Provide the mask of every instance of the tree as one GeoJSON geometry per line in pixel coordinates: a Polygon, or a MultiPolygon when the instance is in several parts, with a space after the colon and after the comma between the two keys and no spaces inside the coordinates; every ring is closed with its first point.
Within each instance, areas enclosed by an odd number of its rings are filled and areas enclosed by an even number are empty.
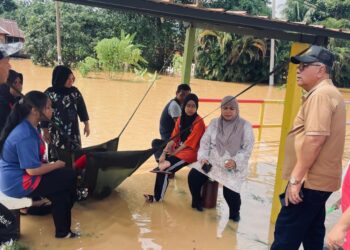
{"type": "Polygon", "coordinates": [[[198,35],[198,44],[196,56],[196,75],[211,80],[236,81],[245,82],[254,81],[261,78],[267,78],[267,65],[264,65],[263,60],[267,50],[267,45],[264,40],[255,38],[250,36],[240,36],[228,33],[205,30],[198,35]]]}
{"type": "Polygon", "coordinates": [[[334,81],[338,87],[345,87],[349,88],[350,86],[350,47],[343,48],[341,47],[337,47],[333,49],[335,50],[337,59],[333,68],[333,72],[332,73],[334,81]]]}
{"type": "Polygon", "coordinates": [[[206,7],[215,8],[223,8],[226,10],[243,10],[252,15],[271,15],[271,10],[267,5],[268,1],[266,0],[204,0],[202,4],[206,7]]]}
{"type": "MultiPolygon", "coordinates": [[[[171,20],[165,20],[157,17],[153,17],[119,11],[101,9],[72,4],[61,3],[61,23],[62,55],[64,64],[74,66],[88,56],[95,57],[95,53],[94,48],[99,41],[106,38],[119,37],[122,29],[128,34],[136,33],[139,35],[135,37],[135,43],[142,44],[147,48],[144,52],[143,56],[149,62],[148,66],[150,70],[159,70],[171,64],[171,60],[175,51],[182,51],[185,33],[182,23],[171,20]]],[[[50,0],[19,0],[18,9],[14,11],[4,13],[4,15],[16,20],[25,33],[26,39],[27,50],[34,62],[43,65],[54,65],[56,60],[55,16],[54,3],[50,0]]]]}
{"type": "Polygon", "coordinates": [[[126,71],[129,65],[140,67],[139,63],[141,62],[145,64],[148,62],[141,56],[142,52],[141,49],[141,45],[135,44],[133,43],[136,33],[131,35],[126,33],[122,30],[120,39],[118,38],[104,39],[97,44],[95,48],[99,62],[103,70],[108,72],[110,77],[112,78],[114,72],[122,71],[126,71]]]}
{"type": "Polygon", "coordinates": [[[143,51],[143,56],[148,62],[148,69],[160,71],[171,65],[173,54],[177,51],[183,51],[183,46],[185,38],[185,29],[182,22],[155,17],[151,17],[143,15],[130,13],[125,13],[121,12],[118,16],[120,20],[120,24],[119,28],[130,34],[135,33],[139,34],[135,38],[135,43],[141,44],[148,48],[143,51]]]}
{"type": "Polygon", "coordinates": [[[16,3],[12,0],[0,0],[0,15],[1,15],[5,12],[9,12],[13,11],[17,9],[17,7],[16,3]]]}
{"type": "Polygon", "coordinates": [[[98,60],[94,58],[90,57],[87,57],[82,61],[78,63],[78,69],[80,73],[81,73],[83,77],[87,77],[90,72],[95,72],[99,71],[99,67],[98,60]]]}
{"type": "MultiPolygon", "coordinates": [[[[241,36],[228,33],[205,30],[201,32],[198,37],[198,45],[196,49],[196,67],[195,72],[197,77],[213,80],[230,81],[238,81],[242,82],[253,81],[263,78],[268,81],[268,61],[264,58],[267,51],[267,43],[264,39],[260,39],[249,36],[241,36]]],[[[267,6],[267,1],[263,0],[207,0],[202,2],[205,7],[219,8],[223,8],[227,10],[244,10],[253,15],[270,15],[271,11],[267,6]]]]}
{"type": "MultiPolygon", "coordinates": [[[[287,6],[285,10],[285,13],[289,21],[305,21],[309,23],[321,24],[328,28],[343,29],[350,29],[350,0],[287,0],[287,6]]],[[[350,58],[350,41],[348,41],[337,39],[330,39],[330,43],[329,46],[336,56],[336,61],[334,65],[333,77],[335,85],[341,87],[350,87],[350,76],[349,72],[350,58]]]]}

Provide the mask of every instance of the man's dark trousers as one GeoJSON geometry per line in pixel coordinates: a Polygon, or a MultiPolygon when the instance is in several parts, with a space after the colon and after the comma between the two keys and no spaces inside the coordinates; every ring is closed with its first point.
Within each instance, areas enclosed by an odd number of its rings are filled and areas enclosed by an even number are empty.
{"type": "Polygon", "coordinates": [[[322,250],[325,234],[325,228],[324,224],[325,218],[325,204],[332,192],[325,192],[302,188],[303,195],[304,197],[302,202],[296,205],[290,204],[286,207],[282,207],[277,219],[274,236],[275,239],[271,247],[271,250],[298,250],[300,245],[303,244],[304,250],[322,250]]]}

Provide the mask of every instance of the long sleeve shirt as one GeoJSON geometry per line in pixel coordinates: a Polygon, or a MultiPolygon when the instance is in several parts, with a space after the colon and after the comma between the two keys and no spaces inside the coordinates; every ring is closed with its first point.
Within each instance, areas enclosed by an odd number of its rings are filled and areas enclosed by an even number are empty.
{"type": "Polygon", "coordinates": [[[202,173],[217,181],[226,187],[234,191],[239,193],[242,185],[246,179],[248,174],[248,163],[254,144],[254,135],[251,124],[249,122],[245,122],[243,129],[243,137],[237,139],[241,140],[241,148],[235,155],[231,156],[228,151],[225,151],[224,155],[220,156],[216,148],[216,139],[218,124],[218,118],[212,120],[202,138],[200,142],[200,147],[198,153],[198,162],[191,165],[202,173]],[[207,174],[201,169],[201,165],[199,162],[204,159],[208,160],[213,166],[210,172],[207,174]],[[232,170],[228,170],[224,167],[225,161],[230,159],[235,161],[236,165],[236,169],[232,170]]]}

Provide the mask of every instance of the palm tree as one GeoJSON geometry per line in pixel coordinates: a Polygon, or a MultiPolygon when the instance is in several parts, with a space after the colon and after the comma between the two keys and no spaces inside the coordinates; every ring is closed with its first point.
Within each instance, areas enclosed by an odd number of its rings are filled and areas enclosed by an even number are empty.
{"type": "Polygon", "coordinates": [[[223,55],[228,52],[228,59],[227,63],[232,64],[236,63],[242,56],[247,56],[248,60],[248,64],[254,60],[261,60],[265,55],[267,50],[267,46],[265,41],[261,39],[255,38],[251,36],[239,36],[228,33],[209,30],[203,30],[198,37],[198,42],[200,46],[205,47],[208,41],[207,37],[214,37],[218,44],[220,49],[220,53],[223,55]]]}
{"type": "Polygon", "coordinates": [[[247,70],[250,71],[256,62],[262,62],[267,50],[267,45],[265,41],[251,36],[240,36],[228,33],[209,30],[203,30],[198,34],[197,60],[200,66],[199,71],[202,71],[204,77],[208,79],[222,80],[245,79],[247,78],[242,75],[247,73],[247,70]],[[246,67],[243,71],[239,70],[240,67],[246,67]],[[232,67],[232,65],[236,65],[238,67],[232,67]]]}
{"type": "Polygon", "coordinates": [[[324,5],[324,0],[287,0],[286,4],[286,8],[284,9],[284,13],[289,21],[311,23],[318,20],[314,20],[318,18],[319,20],[320,16],[326,17],[326,13],[322,11],[321,10],[320,6],[324,5]]]}

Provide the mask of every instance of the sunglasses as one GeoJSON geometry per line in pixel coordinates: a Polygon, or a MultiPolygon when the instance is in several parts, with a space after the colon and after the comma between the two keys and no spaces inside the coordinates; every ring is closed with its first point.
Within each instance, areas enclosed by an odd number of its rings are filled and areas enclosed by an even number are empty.
{"type": "Polygon", "coordinates": [[[305,70],[307,67],[316,66],[322,66],[322,64],[312,63],[300,63],[297,68],[298,68],[300,72],[301,71],[305,70]]]}

